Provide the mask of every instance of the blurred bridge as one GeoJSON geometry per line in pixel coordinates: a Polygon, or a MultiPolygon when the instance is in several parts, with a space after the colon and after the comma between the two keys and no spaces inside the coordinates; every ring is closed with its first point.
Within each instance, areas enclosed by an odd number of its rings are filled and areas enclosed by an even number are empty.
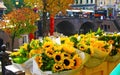
{"type": "MultiPolygon", "coordinates": [[[[106,32],[119,32],[120,30],[120,20],[119,19],[115,19],[109,20],[111,19],[106,20],[108,19],[104,20],[97,19],[83,18],[56,18],[55,21],[55,30],[61,33],[63,33],[67,35],[68,33],[68,35],[78,33],[86,33],[90,31],[90,30],[95,31],[96,31],[98,27],[99,27],[105,31],[106,32]]],[[[49,25],[49,22],[48,23],[49,25]]]]}

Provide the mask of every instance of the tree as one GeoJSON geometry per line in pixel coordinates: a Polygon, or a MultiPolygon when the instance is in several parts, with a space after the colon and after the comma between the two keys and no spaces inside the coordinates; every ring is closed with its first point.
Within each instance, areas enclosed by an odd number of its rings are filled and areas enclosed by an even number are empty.
{"type": "Polygon", "coordinates": [[[13,11],[9,13],[4,15],[3,18],[4,19],[0,24],[4,31],[8,33],[12,41],[12,45],[11,43],[12,47],[12,51],[14,47],[14,42],[16,37],[20,37],[22,33],[23,34],[33,32],[35,31],[37,27],[36,28],[35,22],[39,17],[39,15],[32,10],[28,8],[20,8],[22,9],[13,10],[13,11]]]}
{"type": "Polygon", "coordinates": [[[47,13],[51,14],[50,15],[50,17],[51,21],[49,21],[53,23],[49,23],[53,25],[50,25],[51,36],[53,34],[54,28],[54,23],[53,19],[54,21],[54,16],[59,12],[61,11],[62,13],[66,13],[66,8],[67,10],[70,6],[70,4],[73,4],[74,0],[68,0],[70,1],[66,0],[24,0],[25,4],[32,7],[33,9],[35,5],[37,8],[38,6],[38,9],[42,11],[43,15],[43,19],[42,17],[43,21],[43,36],[47,35],[49,31],[49,27],[46,23],[47,17],[47,13]]]}
{"type": "Polygon", "coordinates": [[[3,0],[4,4],[7,8],[6,12],[4,13],[9,13],[11,11],[15,8],[13,2],[12,4],[11,0],[3,0]]]}

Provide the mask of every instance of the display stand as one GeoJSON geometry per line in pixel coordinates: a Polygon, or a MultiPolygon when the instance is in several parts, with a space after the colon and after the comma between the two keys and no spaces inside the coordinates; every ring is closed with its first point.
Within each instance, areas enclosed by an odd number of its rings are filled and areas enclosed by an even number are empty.
{"type": "Polygon", "coordinates": [[[119,62],[120,64],[120,60],[113,62],[107,62],[107,70],[108,74],[106,75],[109,75],[114,68],[118,65],[119,62]]]}
{"type": "Polygon", "coordinates": [[[76,74],[79,75],[108,75],[107,72],[107,62],[104,62],[102,63],[98,66],[91,68],[84,67],[79,73],[76,74]]]}

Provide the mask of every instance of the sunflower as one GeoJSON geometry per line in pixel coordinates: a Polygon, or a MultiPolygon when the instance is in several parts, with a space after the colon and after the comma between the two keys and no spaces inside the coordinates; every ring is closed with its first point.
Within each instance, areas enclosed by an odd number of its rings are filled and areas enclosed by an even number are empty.
{"type": "Polygon", "coordinates": [[[67,52],[71,54],[75,52],[76,51],[74,47],[67,44],[63,44],[62,47],[63,45],[63,49],[66,53],[67,52]]]}
{"type": "Polygon", "coordinates": [[[87,50],[90,50],[90,53],[89,54],[93,55],[94,53],[94,46],[89,46],[87,50]]]}
{"type": "Polygon", "coordinates": [[[66,52],[62,52],[61,56],[62,54],[62,57],[66,57],[70,58],[71,56],[72,55],[66,52]]]}
{"type": "Polygon", "coordinates": [[[23,48],[24,50],[28,50],[28,44],[27,43],[23,43],[25,44],[19,48],[23,48]]]}
{"type": "Polygon", "coordinates": [[[73,56],[73,59],[75,63],[74,64],[73,69],[79,68],[80,67],[82,63],[82,59],[80,58],[78,54],[77,54],[73,56]]]}
{"type": "Polygon", "coordinates": [[[87,50],[87,45],[83,44],[79,44],[78,47],[79,50],[83,51],[87,50]]]}
{"type": "Polygon", "coordinates": [[[20,56],[21,55],[20,52],[13,52],[9,55],[12,57],[16,56],[20,56]]]}
{"type": "Polygon", "coordinates": [[[74,60],[71,59],[66,57],[66,58],[63,59],[63,65],[65,69],[72,69],[72,68],[74,65],[74,60]]]}
{"type": "Polygon", "coordinates": [[[109,45],[110,44],[114,44],[114,40],[108,40],[109,45]]]}
{"type": "Polygon", "coordinates": [[[55,52],[54,54],[54,58],[55,62],[59,62],[62,61],[63,57],[62,58],[61,52],[55,52]]]}
{"type": "Polygon", "coordinates": [[[70,38],[69,40],[65,40],[65,44],[67,44],[71,46],[74,46],[74,42],[70,41],[70,38]]]}
{"type": "Polygon", "coordinates": [[[48,36],[44,38],[44,41],[47,42],[51,42],[52,41],[50,37],[49,38],[48,36]]]}
{"type": "Polygon", "coordinates": [[[40,49],[32,49],[29,53],[29,58],[30,58],[35,55],[37,54],[41,54],[42,52],[42,50],[40,49]]]}
{"type": "Polygon", "coordinates": [[[64,70],[63,65],[64,64],[59,63],[55,63],[53,66],[53,72],[58,72],[64,70]]]}
{"type": "Polygon", "coordinates": [[[60,40],[63,45],[67,40],[68,42],[69,38],[67,37],[61,37],[60,40]]]}
{"type": "Polygon", "coordinates": [[[54,46],[53,42],[45,42],[43,45],[43,49],[48,49],[46,48],[52,49],[54,46]]]}
{"type": "Polygon", "coordinates": [[[54,50],[57,51],[61,51],[62,50],[62,46],[60,45],[54,45],[54,50]]]}
{"type": "Polygon", "coordinates": [[[40,42],[41,41],[32,39],[32,41],[30,43],[30,47],[36,49],[40,47],[40,44],[39,46],[40,42]]]}
{"type": "Polygon", "coordinates": [[[54,50],[52,49],[47,49],[46,48],[45,53],[49,58],[52,58],[54,53],[54,50]]]}
{"type": "Polygon", "coordinates": [[[38,55],[35,57],[35,61],[37,62],[39,68],[41,68],[42,64],[43,65],[42,61],[42,57],[38,55]]]}

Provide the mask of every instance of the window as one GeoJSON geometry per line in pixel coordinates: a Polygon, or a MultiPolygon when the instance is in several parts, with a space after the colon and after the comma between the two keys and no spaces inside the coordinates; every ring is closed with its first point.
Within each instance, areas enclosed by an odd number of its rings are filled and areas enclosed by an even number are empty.
{"type": "Polygon", "coordinates": [[[82,4],[82,0],[80,0],[80,4],[82,4]]]}
{"type": "Polygon", "coordinates": [[[76,0],[76,4],[78,4],[78,0],[76,0]]]}
{"type": "Polygon", "coordinates": [[[107,25],[104,25],[104,30],[107,31],[107,25]]]}
{"type": "Polygon", "coordinates": [[[28,39],[28,35],[26,34],[27,35],[23,34],[25,35],[20,35],[23,37],[19,39],[19,46],[23,45],[24,43],[28,43],[29,42],[28,39]]]}
{"type": "Polygon", "coordinates": [[[91,0],[91,3],[93,3],[93,0],[91,0]]]}
{"type": "Polygon", "coordinates": [[[110,25],[108,25],[108,29],[110,29],[110,25]]]}
{"type": "Polygon", "coordinates": [[[86,0],[86,4],[88,4],[88,0],[86,0]]]}

